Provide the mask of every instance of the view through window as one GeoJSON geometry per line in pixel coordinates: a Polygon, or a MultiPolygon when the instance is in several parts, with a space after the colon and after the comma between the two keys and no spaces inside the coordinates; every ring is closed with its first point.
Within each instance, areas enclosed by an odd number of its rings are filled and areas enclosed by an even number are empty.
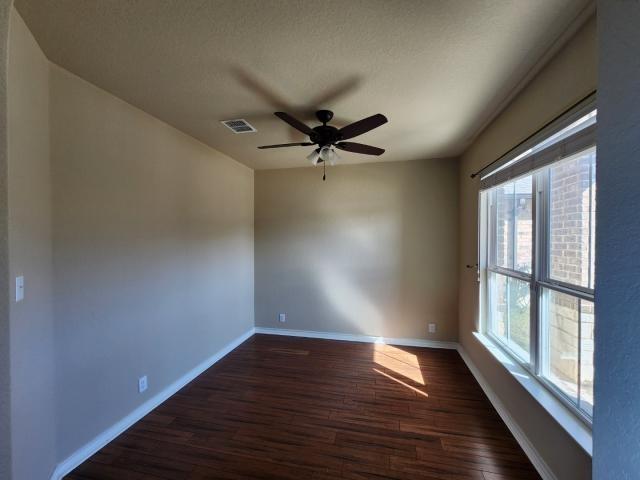
{"type": "MultiPolygon", "coordinates": [[[[486,262],[482,278],[486,281],[485,315],[484,330],[543,383],[584,418],[590,420],[593,410],[593,380],[595,253],[594,247],[596,196],[596,146],[581,147],[576,151],[567,151],[563,157],[518,177],[483,191],[481,222],[485,224],[481,230],[487,233],[482,240],[486,262]]],[[[595,110],[580,120],[589,119],[592,125],[595,121],[595,110]]],[[[575,123],[568,129],[572,135],[581,134],[575,123]]],[[[556,135],[549,138],[571,139],[570,135],[556,135]]],[[[550,143],[548,138],[542,143],[546,148],[550,143]]]]}

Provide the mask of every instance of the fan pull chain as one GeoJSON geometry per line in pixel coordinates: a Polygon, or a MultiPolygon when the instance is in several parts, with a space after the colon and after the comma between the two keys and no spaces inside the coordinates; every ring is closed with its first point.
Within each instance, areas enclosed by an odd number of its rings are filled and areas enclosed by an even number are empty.
{"type": "Polygon", "coordinates": [[[326,161],[323,161],[323,181],[327,180],[326,179],[326,161]]]}

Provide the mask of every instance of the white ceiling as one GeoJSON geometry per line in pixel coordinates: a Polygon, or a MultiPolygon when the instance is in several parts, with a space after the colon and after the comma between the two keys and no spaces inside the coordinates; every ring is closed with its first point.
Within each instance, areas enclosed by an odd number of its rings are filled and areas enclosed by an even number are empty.
{"type": "Polygon", "coordinates": [[[418,159],[458,155],[564,35],[592,6],[591,0],[394,0],[343,1],[223,0],[16,0],[16,6],[50,60],[254,169],[304,166],[310,146],[275,150],[256,150],[257,145],[306,140],[271,113],[282,109],[314,125],[312,113],[318,106],[334,110],[338,127],[378,112],[387,115],[389,123],[354,140],[388,149],[381,158],[347,153],[341,154],[345,163],[418,159]],[[235,135],[218,121],[244,117],[257,128],[258,133],[235,135]]]}

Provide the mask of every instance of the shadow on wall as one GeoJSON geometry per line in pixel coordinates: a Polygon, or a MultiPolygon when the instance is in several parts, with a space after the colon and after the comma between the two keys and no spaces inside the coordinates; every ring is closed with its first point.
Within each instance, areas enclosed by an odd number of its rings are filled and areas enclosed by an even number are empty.
{"type": "Polygon", "coordinates": [[[53,182],[53,247],[57,406],[59,459],[67,456],[235,338],[253,327],[253,176],[254,172],[54,65],[51,70],[51,162],[53,182]],[[148,374],[149,390],[144,396],[137,392],[137,378],[148,374]]]}
{"type": "Polygon", "coordinates": [[[318,276],[318,287],[322,296],[332,307],[337,316],[350,326],[344,330],[357,332],[361,334],[375,334],[381,331],[384,323],[383,315],[376,305],[359,285],[351,279],[347,279],[338,267],[321,263],[314,268],[314,276],[318,276]]]}
{"type": "Polygon", "coordinates": [[[427,338],[427,324],[432,321],[440,325],[439,335],[428,338],[455,341],[457,320],[456,274],[457,246],[457,165],[451,160],[366,164],[333,168],[327,181],[323,183],[316,169],[308,168],[256,172],[256,320],[258,326],[283,326],[276,321],[278,312],[287,312],[288,328],[406,338],[427,338]]]}

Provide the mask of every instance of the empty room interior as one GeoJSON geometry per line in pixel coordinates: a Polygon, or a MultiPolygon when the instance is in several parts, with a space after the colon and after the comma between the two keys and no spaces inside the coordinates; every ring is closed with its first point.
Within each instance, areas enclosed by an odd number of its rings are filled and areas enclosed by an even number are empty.
{"type": "Polygon", "coordinates": [[[640,241],[640,2],[636,0],[14,0],[0,2],[0,480],[352,479],[357,480],[640,480],[640,241]]]}

